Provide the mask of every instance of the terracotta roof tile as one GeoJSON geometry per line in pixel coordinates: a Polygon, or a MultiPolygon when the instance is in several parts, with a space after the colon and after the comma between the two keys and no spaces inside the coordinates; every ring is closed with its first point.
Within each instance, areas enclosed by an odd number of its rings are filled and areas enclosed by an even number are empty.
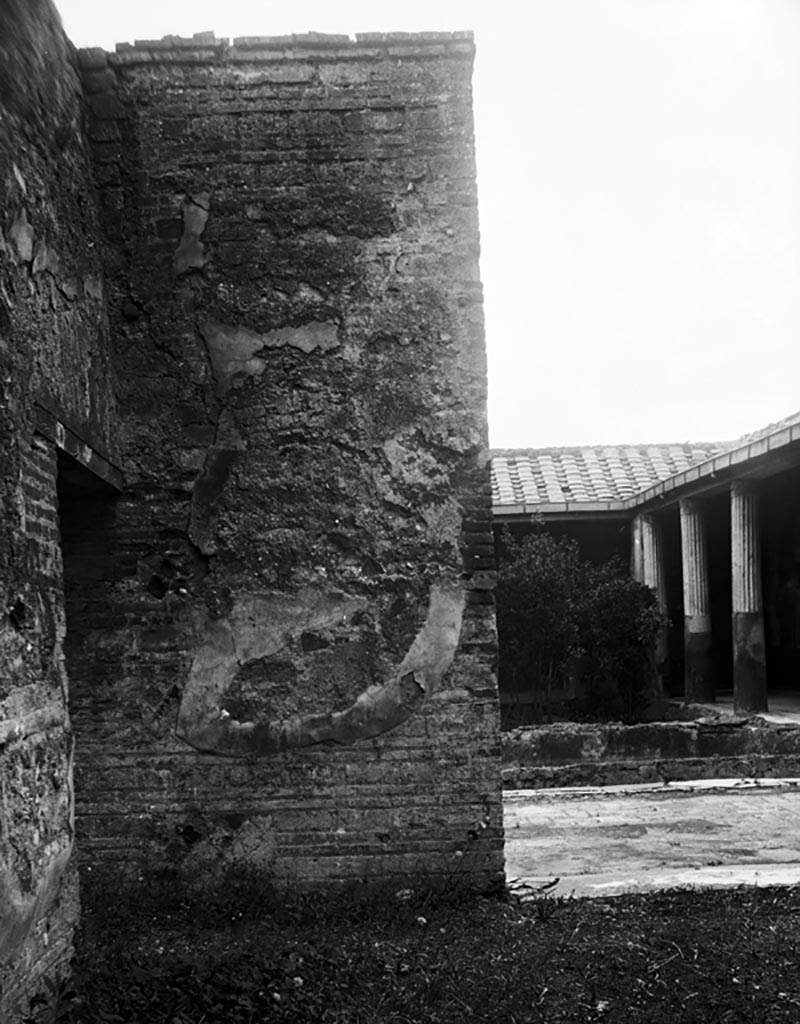
{"type": "Polygon", "coordinates": [[[657,484],[727,451],[745,446],[800,423],[800,411],[731,442],[671,444],[613,445],[533,449],[507,449],[492,451],[493,505],[576,504],[603,501],[620,501],[631,498],[657,484]]]}
{"type": "Polygon", "coordinates": [[[725,449],[726,444],[704,444],[628,445],[566,448],[498,450],[492,453],[493,500],[495,505],[524,504],[531,505],[594,502],[626,499],[663,480],[715,456],[725,449]]]}

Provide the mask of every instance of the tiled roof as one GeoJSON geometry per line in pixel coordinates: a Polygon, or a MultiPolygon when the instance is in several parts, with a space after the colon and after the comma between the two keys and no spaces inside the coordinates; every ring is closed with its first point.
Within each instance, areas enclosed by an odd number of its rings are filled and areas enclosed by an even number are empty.
{"type": "Polygon", "coordinates": [[[493,503],[495,507],[511,505],[575,504],[626,500],[663,480],[714,457],[729,446],[721,443],[636,445],[502,450],[492,452],[493,503]]]}

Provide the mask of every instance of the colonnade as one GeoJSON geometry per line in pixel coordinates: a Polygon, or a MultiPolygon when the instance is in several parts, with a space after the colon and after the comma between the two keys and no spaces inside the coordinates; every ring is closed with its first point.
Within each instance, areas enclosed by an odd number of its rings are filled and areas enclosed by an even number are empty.
{"type": "MultiPolygon", "coordinates": [[[[735,481],[730,487],[731,563],[734,704],[737,710],[755,712],[767,710],[767,687],[761,567],[758,490],[749,481],[735,481]]],[[[689,700],[709,702],[715,700],[714,688],[707,523],[702,499],[688,498],[680,500],[681,555],[684,619],[685,695],[689,700]]],[[[632,573],[635,578],[652,589],[662,609],[666,613],[667,601],[663,538],[660,520],[650,512],[635,516],[632,529],[632,573]]],[[[667,658],[667,631],[665,625],[657,638],[654,688],[662,692],[667,658]]]]}

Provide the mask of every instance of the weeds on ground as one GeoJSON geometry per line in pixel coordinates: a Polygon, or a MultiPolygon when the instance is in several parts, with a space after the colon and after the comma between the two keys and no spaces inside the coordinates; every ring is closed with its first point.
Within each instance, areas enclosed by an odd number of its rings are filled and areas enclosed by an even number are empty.
{"type": "Polygon", "coordinates": [[[605,1022],[778,1024],[800,1020],[800,893],[797,889],[681,890],[597,901],[540,895],[527,901],[419,891],[281,897],[267,891],[247,894],[243,886],[235,902],[230,894],[199,899],[88,903],[80,937],[74,988],[63,991],[61,1009],[44,1009],[30,1020],[66,1024],[250,1024],[270,1021],[309,1024],[455,1024],[490,1021],[494,1024],[543,1024],[605,1022]]]}

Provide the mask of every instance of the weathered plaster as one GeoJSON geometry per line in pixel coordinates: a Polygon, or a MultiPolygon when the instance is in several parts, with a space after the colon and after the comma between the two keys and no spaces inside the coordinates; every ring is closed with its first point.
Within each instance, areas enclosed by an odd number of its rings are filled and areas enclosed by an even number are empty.
{"type": "MultiPolygon", "coordinates": [[[[253,834],[272,852],[263,868],[277,884],[316,885],[351,879],[443,877],[477,815],[491,807],[491,829],[482,831],[459,870],[476,887],[491,885],[502,871],[490,538],[491,499],[486,454],[485,369],[470,102],[471,38],[444,35],[394,43],[391,38],[249,45],[183,41],[81,53],[97,179],[104,205],[107,302],[114,320],[125,492],[109,525],[107,574],[98,582],[86,561],[91,539],[77,516],[67,548],[74,577],[71,685],[77,748],[78,848],[86,863],[131,878],[163,869],[187,878],[197,857],[212,866],[238,836],[253,834]],[[466,597],[463,633],[443,676],[435,664],[457,631],[432,617],[418,644],[432,583],[461,580],[466,597]],[[205,750],[251,755],[209,758],[205,750]]],[[[452,621],[459,609],[443,598],[433,606],[452,621]]]]}
{"type": "Polygon", "coordinates": [[[29,222],[26,209],[22,207],[17,213],[8,233],[9,238],[14,245],[19,260],[24,263],[29,263],[33,260],[34,242],[34,232],[29,222]]]}
{"type": "MultiPolygon", "coordinates": [[[[73,852],[74,825],[73,782],[73,761],[70,753],[64,777],[54,789],[38,778],[40,772],[37,765],[23,775],[24,781],[36,795],[36,809],[28,822],[25,833],[0,838],[0,966],[11,961],[20,951],[36,926],[49,912],[60,893],[63,878],[73,852]],[[52,822],[67,823],[67,828],[59,833],[53,830],[52,822]],[[24,855],[24,871],[19,870],[20,854],[27,846],[29,856],[24,855]]],[[[4,805],[19,794],[7,793],[4,787],[2,799],[4,805]]],[[[2,816],[11,820],[7,805],[2,816]]],[[[41,774],[46,769],[42,763],[41,774]]]]}
{"type": "Polygon", "coordinates": [[[432,587],[427,617],[393,678],[385,684],[368,687],[346,710],[294,716],[287,719],[262,722],[239,722],[220,707],[223,698],[239,667],[247,661],[273,653],[285,644],[287,634],[315,630],[346,621],[347,617],[366,606],[365,600],[310,589],[294,597],[279,594],[260,597],[239,598],[229,618],[208,624],[205,642],[196,653],[178,716],[177,734],[198,749],[231,756],[264,755],[316,744],[348,744],[395,729],[417,711],[424,700],[434,692],[452,662],[459,640],[466,596],[462,586],[442,584],[432,587]]]}
{"type": "Polygon", "coordinates": [[[202,269],[208,261],[201,237],[209,218],[210,198],[209,193],[199,193],[185,198],[181,206],[183,222],[183,234],[174,257],[174,266],[177,274],[182,274],[191,269],[202,269]]]}
{"type": "Polygon", "coordinates": [[[205,556],[216,552],[216,529],[219,499],[223,492],[241,452],[246,448],[246,443],[237,428],[232,413],[227,409],[222,409],[218,417],[214,441],[207,453],[201,470],[192,489],[192,499],[188,532],[191,540],[205,556]]]}
{"type": "Polygon", "coordinates": [[[217,386],[217,394],[221,397],[228,393],[238,375],[257,377],[263,373],[266,367],[265,359],[259,354],[266,350],[288,346],[308,354],[317,349],[324,353],[338,347],[337,324],[311,321],[299,327],[284,327],[262,333],[257,333],[246,328],[207,321],[201,325],[200,330],[207,348],[217,386]]]}

